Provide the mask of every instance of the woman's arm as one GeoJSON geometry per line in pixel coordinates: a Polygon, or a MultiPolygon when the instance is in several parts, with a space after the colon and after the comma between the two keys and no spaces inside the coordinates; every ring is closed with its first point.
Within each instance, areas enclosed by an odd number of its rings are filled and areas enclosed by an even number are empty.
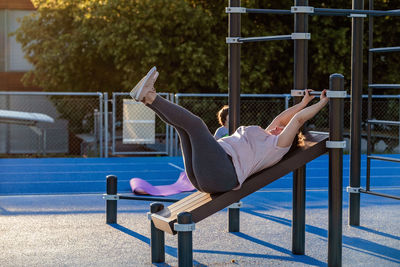
{"type": "Polygon", "coordinates": [[[301,102],[287,109],[278,115],[271,123],[266,129],[266,131],[269,131],[273,129],[278,126],[280,126],[284,127],[288,124],[295,114],[296,114],[307,106],[308,104],[314,97],[309,94],[309,91],[313,91],[311,90],[306,90],[303,98],[301,102]]]}
{"type": "Polygon", "coordinates": [[[291,145],[300,128],[305,122],[313,117],[328,103],[328,99],[326,96],[326,90],[322,90],[321,97],[319,102],[304,109],[295,114],[280,135],[278,141],[277,145],[280,147],[287,147],[291,145]]]}

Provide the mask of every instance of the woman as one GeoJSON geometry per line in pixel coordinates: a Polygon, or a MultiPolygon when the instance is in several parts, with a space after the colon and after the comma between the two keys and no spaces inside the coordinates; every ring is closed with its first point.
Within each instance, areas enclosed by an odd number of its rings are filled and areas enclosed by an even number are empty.
{"type": "Polygon", "coordinates": [[[201,191],[211,193],[223,192],[240,188],[242,183],[252,174],[275,164],[288,152],[301,126],[321,110],[327,103],[326,90],[322,91],[320,101],[308,107],[308,103],[314,98],[307,90],[301,102],[280,113],[265,130],[258,126],[241,126],[230,136],[215,140],[202,119],[182,107],[168,101],[158,95],[154,88],[154,84],[159,74],[154,66],[149,72],[135,87],[131,93],[132,98],[143,103],[156,112],[161,119],[170,124],[176,129],[180,137],[185,169],[188,177],[195,188],[201,191]]]}
{"type": "Polygon", "coordinates": [[[227,105],[225,105],[218,111],[217,116],[218,121],[220,125],[220,127],[216,130],[214,134],[214,138],[217,140],[223,137],[229,136],[228,124],[229,118],[229,106],[227,105]]]}

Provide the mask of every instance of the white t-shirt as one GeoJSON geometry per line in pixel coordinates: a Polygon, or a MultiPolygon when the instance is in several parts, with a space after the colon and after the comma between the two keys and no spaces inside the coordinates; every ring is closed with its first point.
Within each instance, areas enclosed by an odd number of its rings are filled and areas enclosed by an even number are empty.
{"type": "Polygon", "coordinates": [[[235,133],[230,136],[222,138],[217,141],[232,158],[238,179],[239,186],[234,189],[239,189],[241,185],[248,177],[257,172],[273,165],[280,161],[285,154],[289,151],[290,147],[282,148],[277,146],[278,136],[269,134],[262,128],[258,126],[242,126],[237,129],[235,133]]]}

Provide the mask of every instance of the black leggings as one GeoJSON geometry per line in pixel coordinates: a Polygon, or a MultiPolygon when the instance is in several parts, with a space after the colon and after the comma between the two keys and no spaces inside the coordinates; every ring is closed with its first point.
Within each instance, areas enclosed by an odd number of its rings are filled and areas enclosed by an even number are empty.
{"type": "Polygon", "coordinates": [[[182,107],[171,102],[157,95],[153,103],[148,105],[161,119],[175,128],[179,134],[186,173],[189,179],[195,188],[204,192],[213,193],[229,191],[238,185],[238,182],[235,169],[229,156],[214,138],[205,124],[202,119],[182,107]]]}

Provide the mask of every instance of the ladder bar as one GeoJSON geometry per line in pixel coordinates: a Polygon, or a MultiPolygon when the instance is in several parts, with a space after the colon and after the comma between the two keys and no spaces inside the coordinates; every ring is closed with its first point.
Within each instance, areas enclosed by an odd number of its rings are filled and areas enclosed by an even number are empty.
{"type": "Polygon", "coordinates": [[[396,162],[400,163],[400,159],[396,158],[385,157],[377,156],[370,156],[366,157],[369,159],[373,159],[385,161],[396,162]]]}
{"type": "Polygon", "coordinates": [[[275,36],[269,36],[259,37],[255,37],[239,38],[239,41],[244,43],[249,42],[255,42],[266,41],[283,40],[290,40],[292,39],[291,35],[279,35],[275,36]]]}
{"type": "Polygon", "coordinates": [[[360,14],[364,14],[374,16],[390,16],[388,15],[396,16],[400,16],[400,11],[394,10],[387,11],[375,10],[352,9],[341,9],[321,8],[315,8],[314,10],[314,14],[321,15],[329,15],[336,14],[341,15],[360,14]]]}
{"type": "Polygon", "coordinates": [[[290,15],[292,14],[291,10],[287,10],[271,9],[256,9],[246,8],[246,13],[253,13],[270,14],[286,14],[290,15]]]}
{"type": "Polygon", "coordinates": [[[373,48],[369,49],[370,52],[395,52],[400,51],[400,46],[396,46],[398,47],[389,47],[373,48]]]}
{"type": "Polygon", "coordinates": [[[400,84],[368,84],[369,88],[382,89],[400,89],[400,84]]]}
{"type": "Polygon", "coordinates": [[[361,189],[359,191],[360,193],[364,193],[377,196],[389,198],[397,200],[400,200],[400,197],[386,194],[378,193],[373,191],[361,189]]]}
{"type": "MultiPolygon", "coordinates": [[[[322,8],[314,8],[314,13],[310,13],[310,15],[328,15],[336,16],[334,15],[340,16],[354,14],[364,14],[374,16],[400,16],[400,10],[389,10],[385,11],[381,10],[373,10],[351,9],[344,9],[322,8]]],[[[289,15],[294,14],[290,11],[292,10],[269,9],[262,9],[246,8],[246,13],[250,13],[271,14],[285,14],[289,15]]]]}
{"type": "Polygon", "coordinates": [[[149,197],[131,196],[127,196],[119,195],[119,199],[135,200],[150,201],[170,202],[175,202],[179,201],[179,199],[161,198],[153,197],[149,197]]]}
{"type": "Polygon", "coordinates": [[[375,124],[381,124],[392,125],[399,126],[400,125],[400,121],[395,121],[379,120],[367,120],[368,123],[375,124]]]}

